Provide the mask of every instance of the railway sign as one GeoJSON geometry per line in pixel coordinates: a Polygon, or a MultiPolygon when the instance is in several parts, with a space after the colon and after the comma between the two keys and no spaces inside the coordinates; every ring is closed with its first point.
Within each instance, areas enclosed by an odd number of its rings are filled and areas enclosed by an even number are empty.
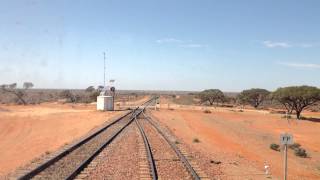
{"type": "Polygon", "coordinates": [[[285,133],[280,135],[280,144],[283,145],[284,145],[284,180],[287,180],[287,173],[288,169],[287,164],[287,146],[293,144],[293,135],[291,134],[285,133]]]}
{"type": "Polygon", "coordinates": [[[285,134],[281,134],[280,137],[280,144],[283,145],[289,145],[293,144],[293,138],[292,134],[284,133],[285,134]]]}

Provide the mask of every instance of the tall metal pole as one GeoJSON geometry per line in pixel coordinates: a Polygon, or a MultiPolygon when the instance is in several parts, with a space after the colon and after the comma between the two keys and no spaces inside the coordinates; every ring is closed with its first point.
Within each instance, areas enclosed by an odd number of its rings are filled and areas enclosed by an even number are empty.
{"type": "Polygon", "coordinates": [[[103,52],[104,56],[104,89],[106,85],[106,54],[107,53],[103,52]]]}
{"type": "Polygon", "coordinates": [[[287,180],[287,144],[285,144],[284,149],[284,180],[287,180]]]}

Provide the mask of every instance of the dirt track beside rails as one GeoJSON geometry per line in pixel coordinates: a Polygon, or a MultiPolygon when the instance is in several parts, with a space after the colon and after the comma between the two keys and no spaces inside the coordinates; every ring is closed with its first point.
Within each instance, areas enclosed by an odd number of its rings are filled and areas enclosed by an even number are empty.
{"type": "Polygon", "coordinates": [[[282,165],[283,160],[282,152],[273,151],[269,147],[271,143],[275,143],[279,144],[279,134],[286,131],[294,134],[295,141],[301,144],[307,151],[311,158],[302,158],[295,156],[292,150],[289,150],[289,179],[320,179],[320,123],[308,121],[300,121],[294,120],[289,123],[279,115],[265,114],[252,111],[250,112],[213,111],[211,114],[207,114],[202,111],[188,110],[172,110],[162,109],[159,111],[152,111],[152,114],[163,123],[169,127],[171,131],[193,150],[197,153],[203,155],[202,163],[207,165],[203,168],[212,171],[219,169],[223,173],[218,176],[222,179],[239,179],[243,178],[264,179],[264,164],[267,163],[271,168],[272,178],[277,179],[282,179],[282,165]],[[221,161],[221,164],[209,163],[211,159],[217,162],[221,161]],[[193,142],[195,138],[200,139],[199,143],[193,142]]]}
{"type": "Polygon", "coordinates": [[[51,104],[32,105],[26,106],[0,105],[0,176],[6,174],[14,169],[27,163],[31,160],[43,154],[52,152],[64,145],[71,142],[75,139],[79,138],[98,126],[123,112],[119,111],[115,112],[99,112],[95,110],[95,105],[88,105],[80,104],[76,105],[70,104],[64,104],[49,103],[51,104]]]}

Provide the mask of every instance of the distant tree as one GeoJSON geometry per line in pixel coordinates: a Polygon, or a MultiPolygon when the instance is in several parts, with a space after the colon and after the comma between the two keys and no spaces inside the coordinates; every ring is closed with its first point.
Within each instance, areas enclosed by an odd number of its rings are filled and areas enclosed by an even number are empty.
{"type": "Polygon", "coordinates": [[[14,84],[4,85],[0,85],[0,91],[4,92],[5,93],[10,93],[16,96],[20,102],[24,105],[28,104],[27,103],[24,98],[25,94],[25,91],[20,89],[15,88],[17,87],[17,83],[12,83],[14,84]]]}
{"type": "Polygon", "coordinates": [[[25,89],[29,89],[33,87],[34,86],[32,82],[24,82],[23,87],[25,89]]]}
{"type": "Polygon", "coordinates": [[[296,116],[299,120],[301,116],[301,112],[307,107],[314,104],[319,101],[320,101],[320,89],[315,87],[309,86],[292,86],[290,87],[279,88],[274,92],[272,94],[272,99],[277,101],[283,105],[287,110],[290,114],[294,111],[296,112],[296,116]]]}
{"type": "Polygon", "coordinates": [[[97,98],[100,94],[100,92],[96,90],[92,92],[91,92],[89,96],[91,102],[92,100],[93,102],[97,100],[97,98]]]}
{"type": "Polygon", "coordinates": [[[7,88],[11,89],[15,89],[17,87],[17,83],[12,83],[14,84],[7,85],[7,88]]]}
{"type": "Polygon", "coordinates": [[[68,99],[66,100],[69,102],[75,102],[76,100],[76,96],[69,90],[64,90],[62,91],[61,91],[59,96],[62,98],[68,99]]]}
{"type": "Polygon", "coordinates": [[[270,93],[270,92],[264,89],[252,88],[254,89],[245,90],[240,93],[237,98],[241,104],[249,104],[255,108],[259,108],[257,107],[267,98],[270,93]]]}
{"type": "Polygon", "coordinates": [[[104,88],[104,86],[100,85],[97,87],[97,91],[101,92],[104,88]]]}
{"type": "Polygon", "coordinates": [[[209,90],[205,90],[199,93],[199,97],[201,101],[201,103],[205,103],[207,102],[211,105],[213,105],[216,101],[216,103],[221,102],[223,102],[225,98],[225,97],[222,91],[218,89],[207,89],[209,90]]]}
{"type": "Polygon", "coordinates": [[[94,86],[89,86],[88,89],[87,87],[85,91],[87,92],[91,92],[90,93],[94,91],[95,91],[95,90],[94,86]]]}
{"type": "Polygon", "coordinates": [[[225,100],[225,102],[232,104],[235,104],[237,100],[236,99],[235,97],[227,97],[226,95],[225,100]]]}

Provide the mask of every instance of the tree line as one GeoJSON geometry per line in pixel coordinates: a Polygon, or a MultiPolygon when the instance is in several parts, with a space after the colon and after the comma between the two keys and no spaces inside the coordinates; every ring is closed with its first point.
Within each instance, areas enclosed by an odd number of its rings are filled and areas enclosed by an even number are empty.
{"type": "Polygon", "coordinates": [[[0,92],[9,93],[15,95],[22,104],[26,105],[27,103],[24,98],[24,97],[26,94],[26,90],[32,88],[34,86],[33,83],[29,82],[24,82],[23,84],[23,88],[21,89],[17,89],[17,83],[7,84],[0,85],[0,92]]]}
{"type": "MultiPolygon", "coordinates": [[[[310,86],[291,86],[289,87],[283,87],[279,88],[273,92],[271,92],[265,89],[254,88],[242,91],[241,93],[237,95],[236,100],[239,104],[246,105],[250,105],[254,107],[254,108],[258,108],[265,100],[275,101],[279,103],[286,109],[288,114],[296,113],[297,119],[301,119],[301,112],[306,108],[320,101],[320,89],[316,87],[310,86]]],[[[199,93],[199,97],[202,103],[207,103],[212,105],[225,102],[227,98],[221,90],[217,89],[209,89],[203,91],[199,93]]]]}

